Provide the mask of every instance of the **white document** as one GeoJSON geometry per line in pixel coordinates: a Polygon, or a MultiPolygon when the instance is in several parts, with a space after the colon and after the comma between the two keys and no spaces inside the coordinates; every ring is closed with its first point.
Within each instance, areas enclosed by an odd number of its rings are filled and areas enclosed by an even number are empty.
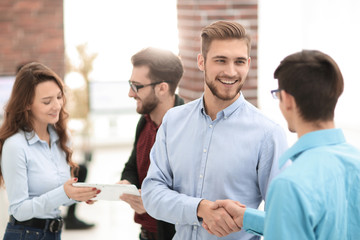
{"type": "Polygon", "coordinates": [[[135,185],[125,184],[101,184],[81,183],[73,183],[73,186],[78,187],[93,187],[98,189],[102,191],[94,198],[91,200],[100,200],[117,201],[122,199],[118,198],[123,194],[130,194],[138,196],[140,196],[140,195],[139,191],[135,185]]]}

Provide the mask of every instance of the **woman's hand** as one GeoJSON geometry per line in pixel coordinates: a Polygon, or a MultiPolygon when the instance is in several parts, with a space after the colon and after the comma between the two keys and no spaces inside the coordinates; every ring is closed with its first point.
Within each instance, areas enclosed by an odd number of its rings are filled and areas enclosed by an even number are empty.
{"type": "Polygon", "coordinates": [[[87,200],[86,203],[87,204],[91,205],[95,203],[97,201],[95,200],[87,200]]]}
{"type": "Polygon", "coordinates": [[[67,196],[71,199],[78,201],[85,201],[89,204],[91,204],[95,201],[89,200],[97,196],[101,191],[95,188],[91,187],[74,187],[72,184],[77,182],[78,179],[76,178],[70,178],[64,185],[64,190],[67,196]]]}

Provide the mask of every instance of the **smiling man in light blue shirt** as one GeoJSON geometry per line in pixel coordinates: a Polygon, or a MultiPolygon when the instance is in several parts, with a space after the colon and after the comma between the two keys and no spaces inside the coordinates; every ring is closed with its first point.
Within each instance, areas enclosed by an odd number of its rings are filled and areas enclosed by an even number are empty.
{"type": "Polygon", "coordinates": [[[280,166],[290,159],[294,161],[292,165],[274,179],[270,186],[267,197],[266,213],[249,208],[243,208],[229,200],[218,201],[219,206],[224,207],[235,218],[238,225],[242,225],[241,220],[243,215],[243,228],[248,232],[264,235],[265,240],[280,240],[284,239],[301,240],[305,239],[309,240],[318,239],[324,240],[353,239],[359,239],[360,233],[360,151],[346,142],[342,131],[335,128],[334,120],[334,112],[337,101],[343,90],[343,77],[337,65],[331,57],[318,51],[305,50],[286,57],[275,72],[274,76],[278,79],[279,89],[272,91],[273,96],[280,99],[280,108],[288,124],[289,130],[298,134],[299,139],[279,160],[280,166]]]}
{"type": "Polygon", "coordinates": [[[199,68],[205,73],[205,88],[203,97],[187,104],[169,110],[165,116],[156,136],[156,141],[150,154],[151,164],[147,175],[142,186],[142,197],[145,208],[149,214],[155,218],[176,224],[176,233],[173,239],[184,240],[192,240],[232,239],[236,240],[255,239],[260,238],[242,231],[238,232],[239,228],[229,214],[223,209],[212,209],[215,200],[228,198],[235,199],[256,209],[266,196],[267,188],[271,180],[279,171],[277,160],[287,147],[285,134],[281,127],[261,114],[259,110],[245,100],[240,91],[249,69],[250,61],[249,55],[250,49],[250,40],[242,26],[235,22],[220,21],[204,28],[202,35],[202,52],[198,57],[199,68]],[[211,234],[204,229],[203,224],[211,229],[211,234]]]}

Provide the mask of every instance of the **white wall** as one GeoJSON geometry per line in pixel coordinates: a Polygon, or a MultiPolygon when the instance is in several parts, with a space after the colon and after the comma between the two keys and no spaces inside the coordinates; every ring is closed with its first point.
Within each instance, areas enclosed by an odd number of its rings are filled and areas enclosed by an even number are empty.
{"type": "Polygon", "coordinates": [[[91,53],[98,53],[98,57],[94,60],[94,68],[90,75],[91,79],[97,81],[128,81],[131,74],[132,65],[130,60],[131,56],[141,49],[149,46],[163,48],[173,51],[176,55],[178,52],[178,38],[177,23],[176,0],[154,0],[150,1],[146,0],[120,1],[108,0],[64,0],[64,25],[65,47],[66,53],[76,65],[77,59],[76,46],[84,43],[88,43],[88,51],[91,53]]]}
{"type": "MultiPolygon", "coordinates": [[[[345,90],[338,103],[335,115],[336,126],[344,129],[348,141],[360,148],[360,114],[357,106],[360,101],[360,81],[357,70],[360,63],[358,56],[360,53],[360,34],[358,30],[360,21],[360,1],[354,0],[274,0],[270,1],[266,0],[259,0],[259,41],[258,60],[259,82],[259,107],[268,115],[283,125],[287,130],[287,126],[278,108],[278,103],[272,99],[269,90],[277,88],[277,81],[273,79],[273,73],[276,68],[282,59],[288,55],[303,49],[316,49],[328,54],[337,62],[343,74],[345,81],[345,90]]],[[[289,134],[289,141],[290,143],[296,140],[295,134],[289,134]]]]}

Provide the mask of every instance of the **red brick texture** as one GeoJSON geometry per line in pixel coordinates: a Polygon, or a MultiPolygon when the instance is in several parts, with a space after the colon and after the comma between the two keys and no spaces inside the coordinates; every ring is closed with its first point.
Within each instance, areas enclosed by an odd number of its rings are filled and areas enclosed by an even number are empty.
{"type": "Polygon", "coordinates": [[[63,16],[63,0],[1,0],[0,5],[0,29],[1,33],[0,42],[0,75],[14,75],[17,65],[31,61],[37,61],[42,63],[53,69],[63,79],[65,71],[63,16]]]}
{"type": "Polygon", "coordinates": [[[251,56],[251,68],[242,91],[246,99],[257,107],[257,41],[258,19],[258,0],[225,0],[221,1],[209,0],[177,0],[178,19],[179,39],[179,53],[183,62],[185,70],[184,75],[179,85],[179,95],[187,101],[194,100],[202,95],[204,84],[203,73],[197,67],[197,55],[200,51],[200,32],[203,27],[217,20],[232,20],[237,21],[245,27],[250,35],[252,40],[250,58],[251,56]]]}

